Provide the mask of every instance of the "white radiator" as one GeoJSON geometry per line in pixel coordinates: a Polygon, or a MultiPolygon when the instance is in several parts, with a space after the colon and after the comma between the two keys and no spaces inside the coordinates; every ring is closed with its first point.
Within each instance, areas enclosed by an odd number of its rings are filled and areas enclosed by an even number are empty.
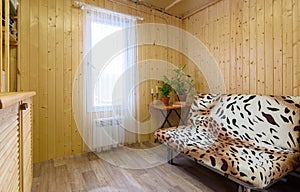
{"type": "Polygon", "coordinates": [[[109,150],[114,147],[118,147],[119,145],[124,143],[124,129],[122,125],[122,119],[119,117],[109,117],[107,118],[102,118],[96,119],[93,121],[92,132],[92,149],[97,152],[99,152],[109,150]]]}

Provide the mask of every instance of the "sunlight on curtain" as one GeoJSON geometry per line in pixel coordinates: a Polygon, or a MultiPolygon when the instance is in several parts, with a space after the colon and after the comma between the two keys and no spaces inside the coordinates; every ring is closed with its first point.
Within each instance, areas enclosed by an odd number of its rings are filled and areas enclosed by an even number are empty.
{"type": "Polygon", "coordinates": [[[138,99],[138,91],[135,87],[135,83],[138,82],[137,54],[136,19],[131,17],[110,11],[102,10],[84,10],[84,32],[83,36],[84,48],[83,73],[82,72],[83,86],[83,117],[82,122],[83,128],[82,132],[85,142],[89,147],[93,151],[99,152],[109,150],[114,147],[117,147],[126,143],[130,144],[137,141],[138,125],[136,122],[137,116],[136,106],[138,99]]]}

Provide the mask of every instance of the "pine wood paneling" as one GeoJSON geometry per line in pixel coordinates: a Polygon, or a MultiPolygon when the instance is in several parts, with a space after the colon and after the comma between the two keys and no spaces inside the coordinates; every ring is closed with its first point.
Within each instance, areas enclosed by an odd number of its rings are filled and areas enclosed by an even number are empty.
{"type": "Polygon", "coordinates": [[[293,0],[293,14],[292,12],[293,18],[293,94],[296,95],[300,95],[300,54],[299,56],[300,50],[300,6],[300,2],[297,0],[293,0]]]}
{"type": "Polygon", "coordinates": [[[299,44],[300,40],[299,33],[299,14],[300,10],[299,5],[299,1],[295,0],[229,0],[231,1],[223,0],[207,8],[184,20],[185,29],[193,34],[197,31],[209,31],[209,36],[205,33],[200,33],[198,37],[210,50],[219,63],[220,68],[224,75],[224,79],[228,93],[251,93],[264,94],[287,95],[299,95],[300,80],[299,77],[299,52],[299,44]],[[229,49],[229,61],[224,63],[224,51],[229,49]],[[229,35],[229,41],[225,40],[227,32],[229,35]],[[225,22],[226,15],[228,15],[228,22],[225,22]],[[226,65],[230,67],[226,71],[226,65]],[[217,46],[220,51],[216,51],[217,46]],[[226,10],[230,10],[226,14],[226,10]],[[218,23],[218,27],[214,26],[218,23]]]}
{"type": "Polygon", "coordinates": [[[293,26],[292,13],[292,0],[286,0],[282,6],[283,6],[282,11],[283,9],[282,15],[283,13],[282,20],[284,21],[282,27],[282,33],[283,31],[282,38],[282,74],[282,78],[283,92],[287,94],[287,95],[291,95],[293,94],[292,90],[293,90],[292,83],[293,85],[293,79],[291,74],[293,74],[293,36],[291,35],[293,32],[293,28],[290,26],[293,26]]]}
{"type": "MultiPolygon", "coordinates": [[[[137,9],[137,10],[106,0],[81,0],[84,2],[124,13],[136,15],[145,18],[139,23],[150,22],[168,24],[184,28],[202,41],[209,49],[219,64],[228,93],[245,93],[295,95],[300,95],[300,68],[299,64],[300,40],[299,24],[300,20],[300,2],[296,0],[223,0],[183,20],[183,21],[156,11],[125,1],[137,9]]],[[[37,91],[37,95],[34,100],[34,162],[65,156],[82,152],[83,143],[75,123],[72,112],[72,84],[82,57],[82,10],[72,7],[73,0],[33,0],[29,3],[21,0],[20,33],[20,91],[33,90],[37,91]]],[[[176,51],[154,45],[139,46],[139,61],[150,59],[161,59],[177,65],[188,63],[187,71],[193,76],[199,78],[196,84],[197,90],[208,92],[205,81],[200,73],[195,71],[195,67],[189,59],[184,57],[176,51]]],[[[151,101],[150,89],[158,85],[158,81],[146,81],[139,86],[141,98],[140,102],[141,114],[141,120],[148,117],[148,105],[151,101]]],[[[139,73],[149,74],[157,70],[143,67],[139,73]]],[[[151,133],[141,136],[141,141],[152,139],[151,133]]],[[[147,31],[147,33],[138,35],[155,35],[155,32],[147,31]]],[[[175,37],[170,36],[167,41],[176,41],[175,37]]],[[[170,72],[166,68],[166,75],[170,72]]]]}
{"type": "Polygon", "coordinates": [[[249,38],[250,32],[250,11],[250,5],[249,0],[243,0],[242,10],[242,19],[243,17],[242,26],[242,38],[243,36],[242,45],[242,72],[242,82],[243,90],[246,92],[244,93],[249,93],[250,91],[250,82],[249,84],[250,70],[250,36],[249,38]]]}
{"type": "MultiPolygon", "coordinates": [[[[256,11],[256,27],[254,26],[252,27],[256,29],[256,44],[254,48],[256,51],[256,56],[252,59],[257,61],[256,62],[256,73],[253,72],[253,76],[256,76],[256,83],[257,89],[252,93],[259,93],[264,94],[265,92],[265,70],[266,66],[265,57],[265,50],[264,52],[265,46],[265,35],[264,8],[264,1],[257,0],[256,11]]],[[[253,81],[251,81],[251,84],[253,84],[253,81]]]]}
{"type": "MultiPolygon", "coordinates": [[[[82,20],[83,14],[81,10],[72,6],[73,0],[33,0],[29,2],[23,1],[20,2],[21,14],[21,41],[20,46],[21,54],[20,69],[21,75],[20,91],[33,90],[38,93],[34,100],[34,127],[33,136],[34,162],[42,161],[65,156],[82,152],[84,144],[76,127],[72,112],[72,84],[82,57],[82,20]]],[[[182,21],[174,17],[169,16],[157,11],[153,10],[125,1],[138,10],[123,5],[114,3],[108,0],[81,0],[82,2],[125,13],[140,16],[146,19],[142,22],[163,23],[181,27],[182,21]]],[[[167,49],[156,46],[149,48],[142,48],[139,52],[139,59],[159,58],[179,65],[182,57],[176,52],[167,54],[167,49]]],[[[151,81],[140,87],[142,98],[143,114],[148,115],[148,105],[151,101],[150,89],[157,85],[157,81],[151,81]]],[[[148,140],[153,137],[147,133],[142,140],[148,140]]],[[[171,36],[169,41],[176,41],[171,36]]],[[[149,32],[150,35],[156,34],[149,32]]]]}
{"type": "MultiPolygon", "coordinates": [[[[249,65],[249,81],[252,82],[257,82],[256,69],[257,71],[257,50],[256,45],[258,48],[257,41],[258,37],[257,32],[258,30],[256,29],[257,21],[257,15],[256,17],[257,11],[257,1],[255,0],[251,0],[253,1],[250,1],[249,22],[250,22],[249,27],[250,27],[249,34],[249,48],[250,48],[249,52],[250,56],[249,65]]],[[[249,83],[250,85],[249,89],[249,93],[256,93],[257,85],[257,83],[249,83]]]]}
{"type": "Polygon", "coordinates": [[[72,127],[72,101],[68,98],[72,97],[72,49],[73,51],[72,42],[72,22],[70,22],[72,19],[72,11],[71,2],[69,1],[64,1],[63,7],[64,7],[63,11],[64,15],[63,14],[64,22],[64,36],[62,44],[63,44],[63,50],[65,50],[65,54],[61,54],[63,55],[63,64],[64,62],[63,69],[62,80],[64,86],[62,87],[63,91],[62,97],[63,109],[62,107],[63,113],[62,121],[63,125],[62,126],[63,128],[61,132],[64,136],[64,139],[61,140],[63,146],[63,154],[67,154],[69,152],[67,151],[72,151],[72,144],[68,141],[72,141],[71,139],[72,133],[71,135],[72,127]]]}
{"type": "MultiPolygon", "coordinates": [[[[29,56],[26,60],[21,59],[26,57],[26,52],[22,52],[18,67],[22,73],[18,76],[24,76],[27,74],[22,70],[28,68],[30,69],[29,78],[29,85],[21,79],[20,80],[20,88],[24,90],[28,89],[31,90],[38,90],[42,82],[37,80],[40,75],[39,70],[39,59],[41,58],[39,55],[40,51],[38,47],[39,47],[39,41],[42,40],[38,37],[36,35],[42,27],[39,24],[39,4],[40,6],[39,0],[31,0],[29,4],[30,8],[30,12],[31,16],[27,15],[27,10],[22,7],[20,8],[22,13],[21,12],[22,17],[19,18],[23,20],[30,19],[29,22],[30,27],[29,31],[29,35],[28,37],[25,30],[23,35],[23,27],[27,28],[29,27],[22,22],[21,29],[20,28],[21,34],[19,38],[20,45],[25,45],[19,48],[30,50],[29,56]],[[28,65],[24,66],[23,63],[28,63],[28,65]],[[30,38],[30,44],[27,43],[30,38]],[[24,86],[30,86],[29,87],[24,86]],[[30,49],[29,48],[30,45],[30,49]]],[[[33,124],[39,125],[40,120],[39,116],[38,116],[41,104],[40,101],[35,98],[35,103],[33,106],[33,124]]],[[[33,126],[33,130],[34,134],[32,136],[33,144],[33,150],[41,148],[38,145],[40,141],[40,133],[41,135],[40,129],[37,129],[37,126],[33,126]]],[[[36,150],[34,154],[37,158],[40,155],[39,150],[36,150]]]]}

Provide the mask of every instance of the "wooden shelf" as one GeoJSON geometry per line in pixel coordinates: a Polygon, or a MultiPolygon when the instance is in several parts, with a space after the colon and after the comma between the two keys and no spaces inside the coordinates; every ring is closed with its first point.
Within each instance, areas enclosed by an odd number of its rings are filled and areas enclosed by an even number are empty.
{"type": "Polygon", "coordinates": [[[1,35],[2,39],[2,58],[0,58],[3,61],[0,67],[0,71],[5,69],[5,80],[2,76],[2,72],[0,75],[0,85],[1,89],[0,92],[4,92],[17,91],[17,70],[19,49],[18,44],[18,37],[19,32],[18,27],[20,21],[18,19],[19,9],[11,8],[15,4],[8,0],[2,0],[2,5],[0,8],[2,15],[2,21],[1,25],[3,24],[6,26],[2,26],[2,30],[0,30],[1,35]],[[3,86],[6,89],[2,89],[3,86]],[[8,26],[11,24],[13,26],[8,26]]]}

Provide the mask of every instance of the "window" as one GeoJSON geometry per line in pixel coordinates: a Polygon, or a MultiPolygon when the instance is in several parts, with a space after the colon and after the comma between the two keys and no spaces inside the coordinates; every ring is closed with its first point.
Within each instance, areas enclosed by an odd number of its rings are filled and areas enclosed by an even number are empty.
{"type": "MultiPolygon", "coordinates": [[[[125,69],[126,63],[125,64],[126,58],[126,53],[123,52],[117,56],[112,59],[104,68],[100,73],[96,84],[94,90],[94,99],[93,103],[95,108],[102,107],[108,107],[112,105],[112,101],[113,95],[116,96],[122,94],[117,91],[119,90],[114,89],[117,81],[121,76],[125,69]]],[[[122,26],[100,23],[102,22],[91,22],[91,37],[92,47],[93,47],[102,40],[112,34],[118,31],[118,30],[122,30],[122,26]]]]}

